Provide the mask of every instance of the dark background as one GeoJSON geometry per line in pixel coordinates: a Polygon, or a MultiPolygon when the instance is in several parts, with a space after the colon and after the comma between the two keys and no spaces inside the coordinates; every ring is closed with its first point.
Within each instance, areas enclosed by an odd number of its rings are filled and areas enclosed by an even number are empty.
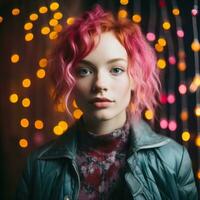
{"type": "MultiPolygon", "coordinates": [[[[53,132],[53,127],[57,124],[59,120],[64,120],[68,122],[68,118],[64,112],[58,112],[54,107],[49,94],[51,90],[50,84],[48,76],[43,79],[38,79],[35,74],[39,68],[38,61],[47,55],[54,41],[50,40],[47,36],[40,33],[41,26],[49,26],[48,22],[52,17],[55,12],[59,11],[63,13],[63,18],[58,22],[63,25],[67,18],[78,16],[84,11],[93,7],[94,4],[99,3],[106,9],[110,10],[116,14],[121,9],[127,9],[129,19],[134,14],[140,13],[142,17],[140,25],[144,34],[150,31],[154,32],[157,40],[150,42],[153,48],[160,36],[166,37],[167,45],[163,53],[157,53],[158,58],[162,57],[166,59],[167,65],[165,69],[161,71],[161,77],[163,88],[163,93],[173,93],[177,100],[172,104],[166,103],[161,105],[157,111],[157,118],[152,126],[154,126],[155,130],[174,139],[188,148],[192,161],[194,172],[199,191],[199,180],[197,174],[199,169],[200,174],[199,148],[195,143],[197,136],[200,135],[200,119],[194,113],[194,107],[200,103],[199,86],[196,92],[190,92],[189,87],[197,71],[195,71],[194,52],[190,47],[194,39],[194,32],[191,11],[195,5],[199,5],[199,1],[173,0],[160,1],[158,0],[137,0],[131,1],[126,5],[122,5],[119,0],[105,0],[99,1],[85,0],[62,0],[58,1],[60,6],[57,11],[52,11],[48,8],[53,1],[47,0],[1,0],[0,5],[0,14],[3,18],[3,22],[0,25],[0,94],[0,121],[1,125],[0,144],[0,175],[1,179],[0,184],[0,199],[11,199],[14,194],[17,182],[23,168],[25,160],[28,154],[35,149],[50,140],[57,137],[53,132]],[[177,25],[172,10],[175,3],[180,10],[180,18],[185,35],[182,41],[184,45],[186,69],[183,73],[178,68],[179,57],[178,38],[176,34],[177,25]],[[159,125],[159,120],[164,117],[168,120],[175,120],[177,124],[177,130],[171,131],[167,128],[162,130],[159,125]],[[29,31],[24,30],[24,24],[29,21],[29,15],[34,12],[39,15],[38,20],[33,22],[33,29],[29,31]],[[182,81],[186,84],[188,91],[185,95],[180,95],[177,88],[182,81]],[[19,95],[19,101],[13,105],[9,100],[9,95],[15,92],[19,95]],[[28,117],[30,124],[28,128],[22,128],[20,125],[20,119],[24,117],[28,117]],[[183,142],[181,135],[184,130],[188,130],[192,136],[189,141],[183,142]],[[22,80],[27,77],[31,78],[31,84],[30,88],[23,88],[21,84],[22,80]],[[167,31],[162,30],[162,23],[167,17],[171,25],[171,29],[167,31]],[[27,108],[22,107],[21,100],[25,97],[31,98],[31,105],[27,108]],[[34,120],[41,119],[44,123],[44,128],[39,130],[34,127],[34,120]],[[20,54],[20,61],[15,64],[11,63],[10,56],[14,53],[20,54]],[[19,143],[20,138],[25,138],[29,143],[28,148],[20,148],[19,143]],[[34,35],[34,39],[28,43],[24,39],[24,35],[31,31],[34,35]],[[183,109],[187,109],[189,118],[185,121],[181,120],[180,115],[183,109]],[[45,14],[40,14],[38,10],[40,6],[45,6],[50,10],[45,14]],[[172,66],[167,60],[172,53],[176,59],[176,63],[172,66]],[[12,8],[20,8],[20,14],[16,16],[12,15],[12,8]],[[153,5],[153,10],[150,9],[153,5]]],[[[196,17],[198,36],[200,31],[200,19],[199,14],[196,17]]],[[[198,50],[195,55],[200,55],[198,50]]],[[[198,62],[200,57],[197,57],[198,62]]]]}

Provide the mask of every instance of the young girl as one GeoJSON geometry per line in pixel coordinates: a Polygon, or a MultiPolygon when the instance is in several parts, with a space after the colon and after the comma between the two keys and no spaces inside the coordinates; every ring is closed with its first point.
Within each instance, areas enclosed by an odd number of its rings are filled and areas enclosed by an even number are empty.
{"type": "Polygon", "coordinates": [[[138,200],[161,200],[165,199],[178,200],[197,200],[197,193],[190,159],[186,148],[180,145],[171,139],[157,134],[141,119],[141,113],[146,108],[153,111],[157,103],[156,99],[159,93],[159,80],[155,65],[155,55],[143,36],[139,27],[127,19],[120,20],[115,18],[111,13],[103,11],[99,5],[76,20],[74,24],[67,27],[61,33],[52,58],[51,74],[55,88],[54,98],[57,102],[65,97],[69,115],[71,102],[74,98],[83,113],[81,119],[74,123],[64,135],[34,152],[28,157],[27,164],[17,191],[17,199],[51,200],[119,200],[127,200],[131,199],[138,200]]]}

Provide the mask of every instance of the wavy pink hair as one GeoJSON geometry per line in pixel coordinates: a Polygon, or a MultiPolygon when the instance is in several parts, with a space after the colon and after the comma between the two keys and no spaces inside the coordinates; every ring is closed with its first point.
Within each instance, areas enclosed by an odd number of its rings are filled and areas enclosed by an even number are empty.
{"type": "Polygon", "coordinates": [[[67,112],[71,115],[69,108],[71,95],[76,82],[73,72],[76,65],[93,49],[96,44],[94,38],[104,32],[111,31],[115,34],[116,37],[125,48],[127,52],[129,60],[129,72],[134,81],[134,92],[133,92],[129,108],[132,117],[139,119],[141,118],[141,113],[145,108],[154,111],[158,102],[157,99],[160,88],[160,84],[156,67],[156,58],[153,50],[144,38],[139,26],[135,24],[129,19],[123,19],[123,20],[115,18],[113,14],[109,12],[105,12],[98,4],[95,8],[90,11],[85,13],[80,17],[75,20],[74,24],[66,27],[60,34],[58,38],[57,44],[51,56],[50,74],[54,85],[54,91],[53,96],[56,103],[62,101],[64,96],[66,103],[67,112]]]}

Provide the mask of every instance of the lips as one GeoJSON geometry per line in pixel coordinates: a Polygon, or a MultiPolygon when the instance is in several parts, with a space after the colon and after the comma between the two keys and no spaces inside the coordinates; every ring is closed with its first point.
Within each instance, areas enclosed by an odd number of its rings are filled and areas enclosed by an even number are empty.
{"type": "Polygon", "coordinates": [[[98,98],[93,98],[90,102],[90,103],[103,102],[112,102],[114,101],[107,98],[100,98],[96,97],[98,98]]]}

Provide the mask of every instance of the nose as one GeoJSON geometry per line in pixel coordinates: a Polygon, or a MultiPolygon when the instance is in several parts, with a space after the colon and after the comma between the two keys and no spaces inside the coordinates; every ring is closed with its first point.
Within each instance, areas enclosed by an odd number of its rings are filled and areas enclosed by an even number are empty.
{"type": "Polygon", "coordinates": [[[108,81],[109,77],[105,74],[107,73],[101,71],[97,72],[94,78],[92,89],[93,92],[98,92],[107,91],[108,89],[108,83],[109,79],[108,81]]]}

